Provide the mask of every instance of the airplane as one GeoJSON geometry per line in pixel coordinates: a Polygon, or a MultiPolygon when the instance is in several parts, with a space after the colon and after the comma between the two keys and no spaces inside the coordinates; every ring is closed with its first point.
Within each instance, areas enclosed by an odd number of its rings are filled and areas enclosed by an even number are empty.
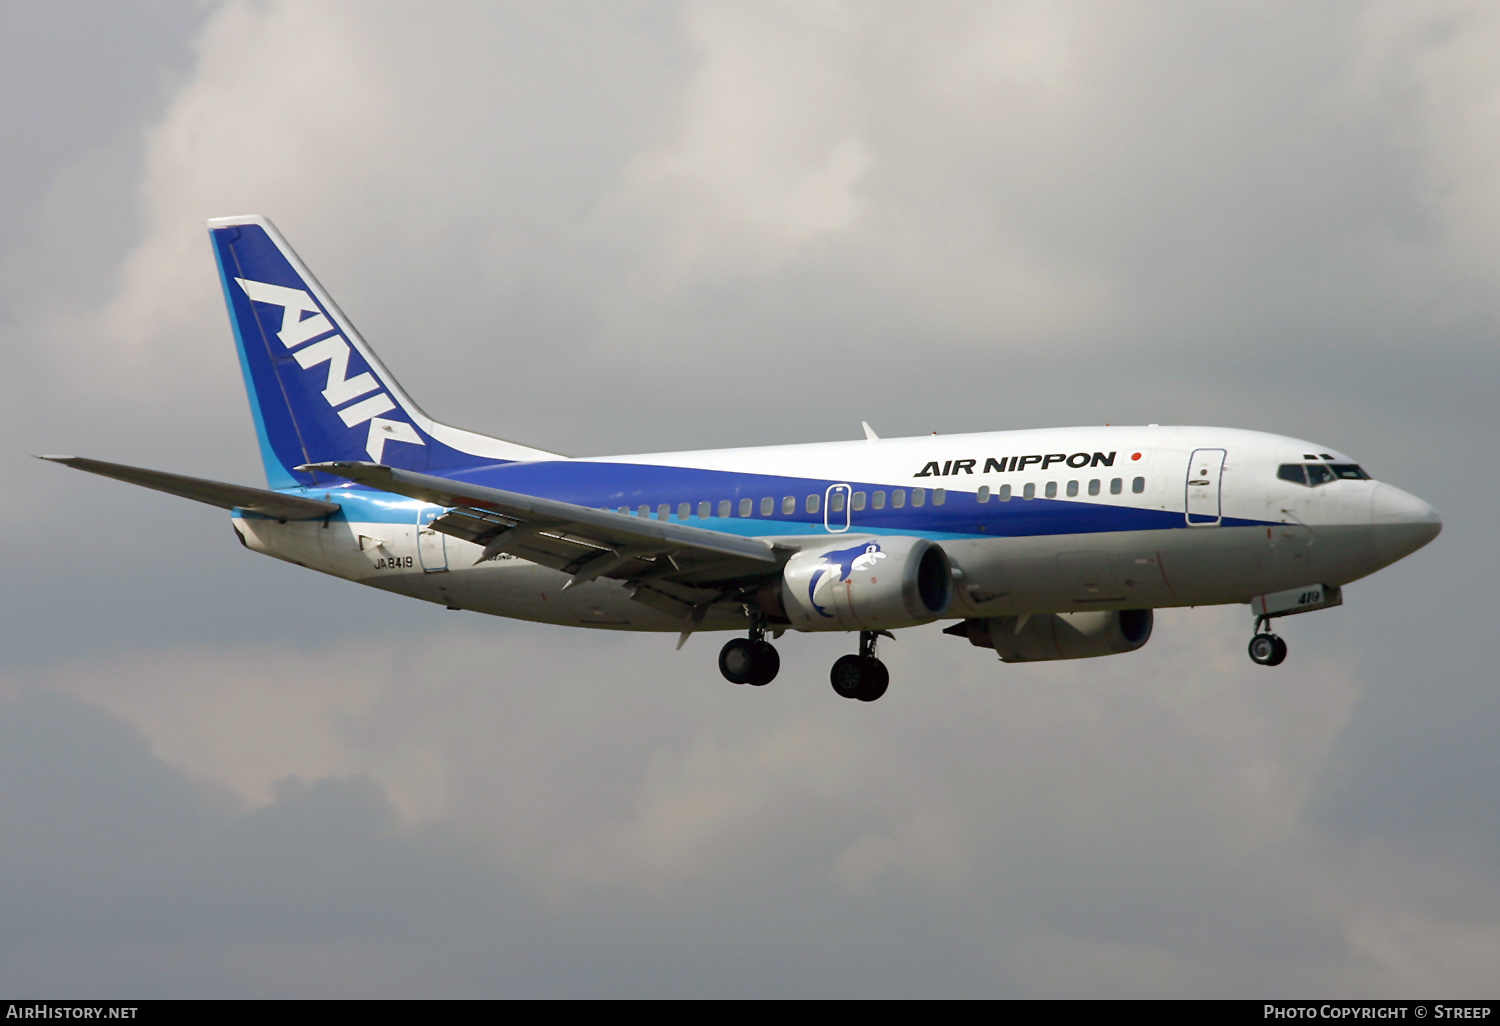
{"type": "Polygon", "coordinates": [[[1244,429],[1180,426],[1102,426],[881,439],[865,422],[863,440],[576,459],[449,426],[427,416],[409,397],[273,225],[261,215],[211,219],[208,228],[250,405],[268,487],[248,487],[66,455],[43,459],[227,509],[240,544],[255,552],[397,594],[461,610],[576,627],[677,633],[679,650],[693,632],[736,631],[719,653],[719,670],[730,683],[764,686],[780,669],[775,641],[788,630],[858,632],[858,649],[835,662],[829,677],[837,695],[869,703],[886,693],[890,676],[875,647],[894,630],[953,620],[943,631],[1012,663],[1137,652],[1152,636],[1154,608],[1248,603],[1253,617],[1249,657],[1262,666],[1278,666],[1288,654],[1272,620],[1341,605],[1344,586],[1415,552],[1438,535],[1442,522],[1427,502],[1368,475],[1354,458],[1322,444],[1244,429]]]}

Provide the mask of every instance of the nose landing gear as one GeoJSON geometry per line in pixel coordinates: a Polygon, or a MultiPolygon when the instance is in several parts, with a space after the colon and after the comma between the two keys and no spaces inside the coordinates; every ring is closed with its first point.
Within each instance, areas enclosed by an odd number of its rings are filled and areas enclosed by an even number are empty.
{"type": "Polygon", "coordinates": [[[774,647],[764,639],[765,631],[763,625],[757,624],[751,628],[748,638],[736,638],[725,644],[719,656],[719,668],[725,679],[734,684],[749,684],[753,686],[763,686],[775,678],[780,668],[779,655],[774,647]]]}
{"type": "Polygon", "coordinates": [[[836,693],[843,697],[869,702],[879,699],[887,690],[889,683],[889,673],[886,667],[875,655],[876,640],[882,635],[895,639],[888,631],[861,631],[858,655],[845,655],[835,662],[830,675],[831,684],[836,693]]]}
{"type": "Polygon", "coordinates": [[[1257,664],[1265,666],[1276,666],[1283,662],[1287,655],[1287,646],[1284,640],[1264,629],[1269,627],[1269,617],[1258,617],[1256,624],[1256,632],[1249,643],[1248,650],[1250,658],[1257,664]]]}

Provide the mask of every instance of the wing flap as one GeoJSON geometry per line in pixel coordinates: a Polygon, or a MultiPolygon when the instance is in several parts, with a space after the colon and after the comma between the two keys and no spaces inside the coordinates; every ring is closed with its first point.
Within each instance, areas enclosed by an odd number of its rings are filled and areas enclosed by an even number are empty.
{"type": "Polygon", "coordinates": [[[562,527],[541,530],[540,521],[527,522],[517,517],[506,517],[491,511],[457,506],[427,525],[436,531],[482,546],[480,561],[510,554],[572,574],[579,583],[625,569],[632,561],[644,561],[659,553],[661,547],[641,548],[624,547],[562,527]]]}
{"type": "Polygon", "coordinates": [[[282,494],[278,492],[72,456],[39,456],[38,458],[88,472],[226,509],[238,508],[252,513],[284,520],[316,519],[326,517],[340,510],[339,503],[282,494]]]}

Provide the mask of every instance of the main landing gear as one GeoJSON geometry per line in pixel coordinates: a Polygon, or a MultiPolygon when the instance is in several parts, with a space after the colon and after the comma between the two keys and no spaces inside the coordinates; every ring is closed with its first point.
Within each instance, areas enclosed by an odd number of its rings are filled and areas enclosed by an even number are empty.
{"type": "Polygon", "coordinates": [[[725,644],[719,656],[719,667],[724,678],[733,684],[749,684],[753,686],[763,686],[775,678],[780,668],[779,655],[774,647],[764,639],[765,628],[758,623],[750,629],[749,638],[736,638],[725,644]]]}
{"type": "Polygon", "coordinates": [[[1284,640],[1265,629],[1269,627],[1269,617],[1259,617],[1256,623],[1256,632],[1249,643],[1248,650],[1250,658],[1257,664],[1267,666],[1276,666],[1283,662],[1287,655],[1287,646],[1284,640]]]}
{"type": "MultiPolygon", "coordinates": [[[[835,692],[843,697],[868,702],[878,700],[888,689],[890,673],[875,653],[877,639],[882,636],[893,638],[889,631],[861,631],[858,655],[844,655],[833,666],[830,677],[835,692]]],[[[763,686],[775,678],[780,668],[778,651],[765,639],[765,626],[757,622],[751,629],[747,638],[735,638],[724,645],[719,656],[719,667],[724,678],[732,683],[763,686]]]]}
{"type": "Polygon", "coordinates": [[[860,631],[859,655],[845,655],[835,662],[830,675],[831,684],[836,693],[843,697],[869,702],[879,699],[887,690],[889,683],[889,673],[886,667],[875,655],[876,640],[881,636],[894,638],[888,631],[860,631]]]}

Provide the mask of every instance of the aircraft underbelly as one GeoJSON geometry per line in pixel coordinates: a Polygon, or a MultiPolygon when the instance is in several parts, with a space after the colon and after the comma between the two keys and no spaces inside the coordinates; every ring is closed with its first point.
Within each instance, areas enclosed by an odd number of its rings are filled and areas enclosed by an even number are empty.
{"type": "MultiPolygon", "coordinates": [[[[1312,583],[1343,584],[1376,569],[1365,532],[1351,528],[1280,524],[1009,538],[951,539],[941,542],[957,569],[952,618],[1093,609],[1155,608],[1246,602],[1251,596],[1312,583]]],[[[479,547],[451,539],[445,563],[424,556],[416,524],[303,521],[285,523],[251,517],[235,522],[249,548],[323,572],[458,609],[552,624],[644,631],[681,631],[691,622],[665,609],[635,600],[621,583],[602,578],[563,591],[564,574],[508,555],[475,565],[479,547]]],[[[738,604],[715,605],[695,630],[743,629],[746,620],[738,604]]]]}
{"type": "Polygon", "coordinates": [[[1254,595],[1319,581],[1337,585],[1374,570],[1362,529],[1355,527],[1319,527],[1315,538],[1306,528],[1273,528],[1269,540],[1266,526],[1222,527],[948,542],[943,545],[963,573],[956,583],[954,609],[961,616],[989,616],[1090,609],[1156,608],[1245,602],[1254,595]]]}
{"type": "MultiPolygon", "coordinates": [[[[518,560],[493,571],[490,564],[451,572],[447,581],[424,581],[429,593],[423,596],[459,609],[529,621],[605,629],[679,632],[689,628],[689,621],[633,599],[629,590],[617,580],[601,579],[562,590],[568,576],[548,568],[518,560]]],[[[701,623],[691,626],[696,630],[743,629],[747,623],[738,604],[711,609],[701,623]]]]}

